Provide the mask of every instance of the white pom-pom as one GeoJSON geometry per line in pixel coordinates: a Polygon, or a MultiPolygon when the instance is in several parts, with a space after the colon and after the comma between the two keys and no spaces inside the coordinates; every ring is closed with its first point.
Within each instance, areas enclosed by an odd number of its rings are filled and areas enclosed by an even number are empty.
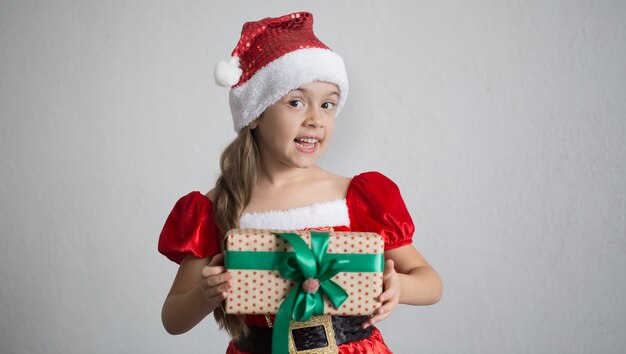
{"type": "Polygon", "coordinates": [[[225,87],[229,87],[234,85],[238,83],[240,78],[242,74],[242,69],[240,69],[239,57],[231,57],[229,61],[221,61],[217,63],[214,69],[214,75],[215,81],[217,85],[225,87]]]}

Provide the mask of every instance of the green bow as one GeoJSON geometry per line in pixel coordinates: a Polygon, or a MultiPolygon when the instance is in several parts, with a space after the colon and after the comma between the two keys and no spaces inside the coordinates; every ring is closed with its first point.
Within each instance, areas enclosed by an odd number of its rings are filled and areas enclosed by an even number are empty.
{"type": "Polygon", "coordinates": [[[295,253],[278,264],[277,269],[283,278],[294,280],[298,283],[293,287],[278,309],[274,326],[272,342],[272,354],[288,354],[288,339],[290,320],[301,321],[307,321],[314,315],[323,314],[324,307],[322,294],[326,295],[336,309],[348,298],[347,292],[336,283],[329,279],[347,267],[350,261],[345,259],[325,259],[328,246],[329,232],[319,232],[311,231],[311,248],[309,249],[305,242],[296,233],[274,233],[274,235],[281,237],[291,244],[295,253]],[[302,283],[309,278],[317,279],[319,283],[319,290],[314,293],[307,293],[302,288],[302,283]]]}

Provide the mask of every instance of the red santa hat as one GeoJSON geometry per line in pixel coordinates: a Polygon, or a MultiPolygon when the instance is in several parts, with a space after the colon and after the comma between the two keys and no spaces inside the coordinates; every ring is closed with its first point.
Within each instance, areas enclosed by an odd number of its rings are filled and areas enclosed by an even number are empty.
{"type": "Polygon", "coordinates": [[[229,100],[235,130],[238,132],[257,118],[270,106],[290,91],[315,81],[324,81],[336,84],[341,92],[337,106],[337,115],[343,106],[348,94],[348,81],[344,63],[341,57],[319,40],[313,33],[313,15],[306,12],[299,12],[275,18],[267,18],[254,22],[248,22],[244,24],[239,42],[233,51],[229,61],[222,61],[215,66],[214,74],[216,83],[221,86],[231,86],[229,100]]]}

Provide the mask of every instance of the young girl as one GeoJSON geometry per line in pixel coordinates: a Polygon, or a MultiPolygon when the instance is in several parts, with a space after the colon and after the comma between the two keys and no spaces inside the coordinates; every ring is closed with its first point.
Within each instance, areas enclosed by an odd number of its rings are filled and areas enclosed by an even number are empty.
{"type": "MultiPolygon", "coordinates": [[[[396,185],[381,173],[367,172],[348,179],[319,168],[315,163],[330,142],[335,126],[335,118],[345,103],[348,93],[348,82],[343,60],[313,35],[311,13],[296,13],[276,18],[269,18],[244,24],[241,37],[229,61],[218,64],[215,69],[216,83],[230,87],[230,105],[237,137],[223,152],[220,163],[222,173],[213,189],[205,195],[193,192],[181,198],[174,207],[165,224],[159,240],[159,251],[181,265],[162,309],[162,320],[167,332],[174,334],[185,333],[213,311],[218,322],[233,338],[226,353],[270,353],[273,316],[249,315],[226,315],[222,306],[231,285],[231,274],[224,269],[221,242],[223,236],[228,230],[238,228],[256,228],[280,230],[313,229],[378,232],[385,240],[383,290],[379,297],[383,305],[371,316],[361,317],[333,316],[333,325],[339,353],[391,353],[374,324],[388,317],[398,304],[423,305],[436,303],[442,295],[442,283],[437,273],[412,245],[414,226],[396,185]]],[[[327,344],[311,331],[293,331],[294,338],[311,351],[327,344]]]]}

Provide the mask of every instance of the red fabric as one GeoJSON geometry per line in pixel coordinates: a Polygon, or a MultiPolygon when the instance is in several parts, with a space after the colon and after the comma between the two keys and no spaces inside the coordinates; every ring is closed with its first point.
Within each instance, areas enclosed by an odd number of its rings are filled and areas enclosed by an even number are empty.
{"type": "Polygon", "coordinates": [[[240,58],[240,65],[243,72],[235,87],[243,84],[259,70],[280,57],[296,50],[307,48],[317,48],[328,49],[328,47],[317,38],[313,31],[313,14],[306,12],[299,12],[275,18],[265,18],[258,21],[244,23],[239,41],[231,55],[240,58]]]}
{"type": "MultiPolygon", "coordinates": [[[[386,250],[410,244],[414,230],[414,225],[396,184],[388,178],[377,172],[368,172],[357,175],[353,178],[348,188],[346,199],[351,226],[333,226],[334,231],[353,231],[376,232],[383,236],[386,250]]],[[[212,203],[207,197],[198,192],[191,192],[176,203],[166,222],[160,237],[158,250],[171,260],[178,263],[187,255],[203,258],[220,253],[220,233],[214,221],[212,203]]],[[[341,345],[339,353],[346,354],[392,353],[385,345],[379,330],[375,329],[373,335],[366,339],[341,345]]],[[[264,315],[247,315],[246,324],[258,326],[268,326],[264,315]]],[[[238,350],[231,341],[226,354],[246,354],[238,350]]]]}
{"type": "MultiPolygon", "coordinates": [[[[392,354],[391,350],[386,345],[379,330],[377,328],[373,328],[373,332],[371,336],[365,339],[340,345],[338,346],[339,350],[339,354],[392,354]]],[[[244,352],[237,349],[233,341],[231,340],[227,349],[226,354],[249,354],[248,352],[244,352]]]]}
{"type": "Polygon", "coordinates": [[[173,208],[167,219],[163,228],[159,239],[158,248],[159,252],[163,254],[171,260],[179,264],[186,255],[192,255],[199,258],[209,257],[221,252],[219,241],[220,232],[214,220],[212,204],[208,198],[200,193],[196,191],[188,194],[179,199],[173,208]]]}
{"type": "Polygon", "coordinates": [[[396,184],[384,175],[378,172],[367,172],[354,177],[348,189],[346,197],[352,231],[376,232],[383,236],[385,243],[385,251],[412,243],[412,238],[414,231],[414,224],[403,200],[396,184]]]}
{"type": "MultiPolygon", "coordinates": [[[[337,231],[354,231],[375,232],[383,236],[385,243],[385,251],[412,243],[414,225],[396,184],[385,176],[378,172],[366,172],[353,177],[347,191],[346,199],[351,227],[339,226],[333,227],[337,231]]],[[[158,250],[176,263],[180,263],[185,255],[191,255],[201,258],[212,256],[221,252],[219,230],[214,221],[212,203],[208,198],[195,190],[178,200],[166,221],[160,236],[158,250]]]]}

